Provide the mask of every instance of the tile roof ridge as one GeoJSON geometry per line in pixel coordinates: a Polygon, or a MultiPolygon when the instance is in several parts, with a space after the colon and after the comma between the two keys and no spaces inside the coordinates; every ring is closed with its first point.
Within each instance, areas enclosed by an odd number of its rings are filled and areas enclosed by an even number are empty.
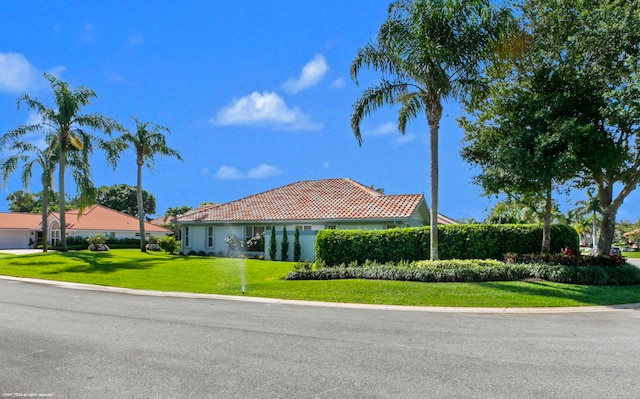
{"type": "Polygon", "coordinates": [[[357,188],[363,191],[367,194],[377,197],[384,197],[389,196],[383,192],[381,192],[356,181],[350,178],[341,178],[345,181],[351,184],[357,188]]]}

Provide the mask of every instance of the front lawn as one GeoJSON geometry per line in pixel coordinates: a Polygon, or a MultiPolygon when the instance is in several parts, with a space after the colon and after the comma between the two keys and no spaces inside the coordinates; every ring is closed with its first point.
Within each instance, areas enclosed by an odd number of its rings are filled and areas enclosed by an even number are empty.
{"type": "Polygon", "coordinates": [[[293,267],[294,263],[239,259],[171,256],[161,253],[142,253],[137,250],[112,250],[108,252],[73,251],[65,253],[40,253],[31,255],[7,256],[0,261],[0,275],[26,277],[138,289],[230,295],[241,295],[242,283],[246,284],[246,296],[338,302],[406,305],[484,307],[533,307],[606,305],[626,303],[640,303],[640,286],[591,286],[560,284],[541,281],[527,282],[431,283],[373,280],[287,281],[283,279],[293,267]]]}

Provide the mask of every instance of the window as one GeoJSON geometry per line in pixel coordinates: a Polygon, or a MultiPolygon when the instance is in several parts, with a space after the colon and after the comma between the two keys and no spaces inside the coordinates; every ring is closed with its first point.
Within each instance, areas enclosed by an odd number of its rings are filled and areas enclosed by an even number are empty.
{"type": "Polygon", "coordinates": [[[187,226],[185,226],[184,231],[184,243],[185,247],[189,247],[189,227],[187,226]]]}
{"type": "Polygon", "coordinates": [[[246,226],[245,229],[245,239],[249,239],[259,234],[264,234],[266,227],[264,226],[246,226]]]}
{"type": "MultiPolygon", "coordinates": [[[[116,233],[114,232],[105,232],[105,236],[110,239],[114,239],[116,235],[116,233]]],[[[138,236],[139,236],[139,233],[135,234],[138,236]]]]}
{"type": "Polygon", "coordinates": [[[311,225],[297,225],[298,230],[302,231],[307,230],[312,230],[311,225]]]}
{"type": "Polygon", "coordinates": [[[399,227],[395,224],[388,224],[384,227],[387,229],[392,229],[397,228],[399,227]]]}
{"type": "Polygon", "coordinates": [[[328,229],[335,230],[337,229],[337,225],[327,225],[326,228],[328,229]]]}
{"type": "Polygon", "coordinates": [[[207,247],[209,247],[209,248],[213,247],[213,230],[214,230],[213,226],[209,226],[207,229],[207,247]]]}

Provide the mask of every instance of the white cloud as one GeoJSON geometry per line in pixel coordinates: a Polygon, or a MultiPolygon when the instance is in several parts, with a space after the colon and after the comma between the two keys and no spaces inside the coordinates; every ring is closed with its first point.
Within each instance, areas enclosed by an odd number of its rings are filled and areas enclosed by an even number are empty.
{"type": "MultiPolygon", "coordinates": [[[[17,53],[0,53],[0,91],[19,93],[27,91],[40,89],[46,86],[46,82],[42,76],[42,72],[32,65],[23,54],[17,53]]],[[[56,66],[47,72],[58,78],[67,69],[63,66],[56,66]]]]}
{"type": "Polygon", "coordinates": [[[402,145],[410,143],[416,140],[417,136],[413,134],[406,134],[404,135],[400,135],[393,140],[392,141],[393,144],[398,145],[402,145]]]}
{"type": "Polygon", "coordinates": [[[38,71],[22,54],[16,53],[0,53],[0,91],[21,92],[38,85],[36,80],[41,76],[38,71]]]}
{"type": "Polygon", "coordinates": [[[324,57],[318,54],[302,68],[300,77],[296,79],[289,79],[283,84],[283,88],[287,91],[294,94],[306,89],[314,86],[320,82],[329,68],[324,57]]]}
{"type": "Polygon", "coordinates": [[[233,179],[241,179],[243,176],[242,172],[238,169],[234,167],[226,165],[222,165],[217,171],[214,176],[214,179],[224,180],[233,179]]]}
{"type": "Polygon", "coordinates": [[[344,79],[340,78],[338,78],[331,82],[330,87],[335,89],[336,88],[341,88],[345,86],[345,82],[344,79]]]}
{"type": "Polygon", "coordinates": [[[247,173],[247,177],[254,179],[275,176],[281,174],[281,170],[277,167],[273,165],[263,164],[251,169],[247,173]]]}
{"type": "Polygon", "coordinates": [[[292,130],[317,130],[323,127],[319,124],[312,122],[308,116],[300,111],[298,107],[289,108],[285,102],[277,93],[271,92],[258,93],[254,92],[248,95],[232,101],[231,104],[219,110],[216,117],[209,120],[210,124],[226,126],[233,125],[271,125],[292,130]]]}
{"type": "Polygon", "coordinates": [[[368,136],[382,136],[391,134],[397,131],[397,125],[391,121],[386,123],[382,124],[370,129],[366,129],[363,133],[368,136]]]}
{"type": "Polygon", "coordinates": [[[67,70],[67,68],[63,66],[58,66],[49,70],[48,73],[59,79],[60,79],[62,74],[67,70]]]}
{"type": "Polygon", "coordinates": [[[243,179],[247,178],[252,179],[256,179],[270,177],[280,175],[282,172],[280,168],[276,166],[267,164],[261,164],[256,167],[251,168],[245,173],[238,168],[227,165],[221,165],[213,177],[213,178],[219,180],[243,179]]]}

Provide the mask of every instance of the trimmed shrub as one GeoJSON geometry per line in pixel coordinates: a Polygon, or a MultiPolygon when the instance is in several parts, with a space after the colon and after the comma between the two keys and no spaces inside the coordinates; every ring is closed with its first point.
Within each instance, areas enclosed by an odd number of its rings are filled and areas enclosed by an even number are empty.
{"type": "Polygon", "coordinates": [[[294,262],[298,262],[300,261],[301,251],[301,246],[299,238],[299,229],[296,225],[295,229],[293,249],[294,247],[293,258],[294,262]]]}
{"type": "Polygon", "coordinates": [[[263,252],[264,250],[264,233],[258,233],[247,241],[247,250],[252,251],[258,251],[263,252]]]}
{"type": "MultiPolygon", "coordinates": [[[[316,235],[315,250],[316,259],[322,259],[329,267],[353,261],[363,263],[367,260],[373,260],[380,263],[419,260],[428,259],[430,254],[429,227],[398,229],[345,231],[347,230],[322,230],[316,235]]],[[[504,225],[473,224],[469,225],[451,225],[439,226],[439,254],[441,259],[502,259],[506,253],[537,253],[541,251],[542,235],[542,225],[504,225]]],[[[551,230],[551,253],[559,253],[566,248],[577,253],[579,249],[579,237],[574,229],[565,225],[552,225],[551,230]]]]}
{"type": "Polygon", "coordinates": [[[286,227],[287,226],[283,226],[283,235],[281,243],[281,260],[284,261],[288,261],[288,253],[289,245],[286,227]]]}
{"type": "Polygon", "coordinates": [[[168,253],[170,254],[174,254],[180,247],[180,243],[176,240],[174,236],[166,236],[158,239],[158,243],[157,244],[163,251],[168,253]]]}
{"type": "Polygon", "coordinates": [[[273,224],[271,227],[271,233],[269,245],[269,256],[271,260],[276,260],[277,245],[276,242],[276,232],[275,227],[273,224]]]}
{"type": "Polygon", "coordinates": [[[631,285],[640,284],[640,268],[627,264],[612,266],[569,266],[563,265],[506,263],[494,260],[445,260],[443,261],[425,261],[406,263],[399,265],[387,264],[383,265],[373,262],[366,262],[362,265],[354,262],[349,265],[343,264],[337,267],[314,267],[308,262],[301,262],[294,265],[294,270],[288,273],[286,280],[368,279],[377,279],[428,282],[475,282],[498,281],[515,281],[531,279],[537,279],[561,283],[591,285],[631,285]]]}

